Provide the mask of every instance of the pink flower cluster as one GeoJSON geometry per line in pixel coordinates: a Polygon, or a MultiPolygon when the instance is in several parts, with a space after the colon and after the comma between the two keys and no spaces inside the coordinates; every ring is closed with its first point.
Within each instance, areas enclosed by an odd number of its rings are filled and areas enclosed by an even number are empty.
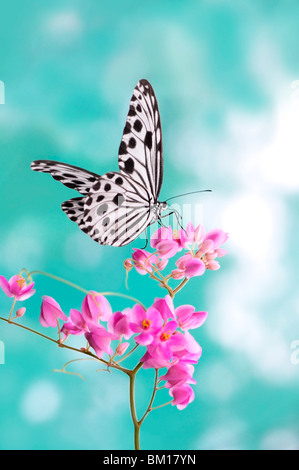
{"type": "MultiPolygon", "coordinates": [[[[71,309],[68,317],[63,311],[55,299],[49,296],[42,297],[40,320],[41,326],[58,328],[59,337],[58,342],[62,344],[72,335],[84,335],[88,346],[80,348],[86,353],[91,347],[99,359],[103,359],[104,353],[108,355],[107,365],[117,365],[116,357],[124,355],[130,345],[129,339],[134,338],[135,345],[127,355],[132,354],[139,345],[145,349],[139,359],[144,368],[166,369],[165,373],[159,377],[159,382],[165,381],[165,387],[173,399],[172,404],[183,410],[194,398],[194,392],[191,385],[196,383],[193,377],[195,365],[201,356],[202,349],[189,331],[201,326],[207,318],[207,312],[197,310],[191,305],[181,305],[175,309],[172,297],[185,284],[184,280],[174,291],[167,285],[170,278],[177,280],[200,276],[207,270],[217,270],[220,266],[217,260],[228,252],[220,247],[229,239],[226,233],[218,229],[205,233],[202,225],[195,227],[190,222],[185,230],[172,231],[171,227],[163,227],[158,229],[151,238],[153,253],[140,249],[133,249],[132,259],[125,260],[125,267],[128,271],[134,267],[142,275],[149,274],[167,288],[169,295],[164,298],[156,298],[153,304],[147,309],[137,302],[132,308],[114,312],[105,296],[93,291],[84,297],[80,310],[71,309]],[[164,270],[170,259],[183,250],[186,251],[175,262],[176,267],[165,278],[160,272],[164,270]]],[[[8,321],[12,320],[12,314],[15,302],[28,299],[35,293],[33,281],[29,285],[21,275],[15,275],[9,281],[0,275],[0,287],[7,296],[14,299],[8,321]]],[[[22,317],[27,309],[20,307],[14,318],[22,317]]]]}
{"type": "Polygon", "coordinates": [[[169,294],[164,298],[157,298],[151,307],[145,310],[140,304],[136,304],[131,308],[113,313],[109,302],[105,297],[93,291],[83,299],[81,310],[71,309],[69,317],[66,316],[57,302],[49,296],[44,296],[41,307],[40,322],[44,327],[56,327],[60,318],[64,322],[59,331],[64,335],[61,341],[65,341],[69,335],[84,335],[89,345],[100,359],[106,353],[112,358],[123,355],[129,346],[128,340],[133,336],[136,345],[144,346],[146,350],[140,359],[144,368],[167,368],[167,372],[159,379],[166,382],[165,386],[173,399],[172,403],[180,409],[185,408],[194,398],[194,393],[190,384],[196,383],[193,377],[194,369],[193,364],[197,363],[201,355],[202,349],[188,330],[202,326],[207,317],[207,312],[196,312],[194,307],[190,305],[185,305],[175,308],[169,294]]]}
{"type": "Polygon", "coordinates": [[[173,231],[171,228],[161,227],[151,236],[151,247],[155,250],[154,254],[142,249],[133,249],[132,261],[126,260],[125,266],[127,270],[134,266],[139,274],[144,275],[148,273],[151,274],[156,271],[161,271],[167,266],[169,259],[184,249],[186,252],[175,262],[176,268],[171,271],[170,277],[176,280],[202,275],[207,270],[218,270],[221,264],[215,259],[223,256],[228,252],[224,249],[220,248],[228,239],[228,234],[218,228],[207,233],[205,233],[203,225],[198,225],[195,229],[191,221],[185,230],[173,231]]]}

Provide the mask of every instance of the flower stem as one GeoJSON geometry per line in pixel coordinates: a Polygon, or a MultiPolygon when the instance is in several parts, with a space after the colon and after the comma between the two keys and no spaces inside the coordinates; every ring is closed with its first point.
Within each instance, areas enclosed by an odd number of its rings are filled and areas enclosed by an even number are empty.
{"type": "Polygon", "coordinates": [[[134,348],[128,353],[123,357],[120,360],[114,361],[117,365],[118,364],[124,360],[132,354],[139,346],[139,344],[136,344],[134,348]]]}
{"type": "Polygon", "coordinates": [[[32,275],[34,275],[39,274],[53,279],[63,283],[80,291],[86,294],[88,294],[91,292],[74,283],[58,276],[42,271],[40,271],[36,270],[36,271],[29,272],[27,275],[28,277],[32,277],[32,275]]]}
{"type": "Polygon", "coordinates": [[[14,296],[14,298],[12,306],[9,314],[9,318],[8,321],[11,322],[11,319],[12,315],[16,302],[16,296],[14,296]]]}
{"type": "Polygon", "coordinates": [[[2,317],[0,317],[0,320],[4,321],[8,323],[16,326],[20,328],[24,329],[58,345],[59,347],[68,349],[78,353],[86,355],[93,358],[98,361],[105,364],[105,365],[122,371],[127,374],[131,373],[131,371],[115,363],[111,364],[107,361],[101,358],[102,359],[99,358],[94,354],[89,351],[85,350],[78,349],[60,342],[56,340],[37,331],[25,326],[2,317]]]}
{"type": "Polygon", "coordinates": [[[155,410],[156,409],[161,408],[170,404],[174,401],[172,400],[168,402],[157,406],[152,408],[151,409],[151,410],[155,410]]]}
{"type": "Polygon", "coordinates": [[[138,420],[136,412],[135,399],[135,381],[136,375],[139,369],[142,367],[143,363],[140,362],[129,374],[130,386],[129,390],[130,394],[130,407],[131,415],[134,427],[134,442],[135,450],[140,450],[140,424],[138,420]]]}
{"type": "MultiPolygon", "coordinates": [[[[76,289],[86,294],[91,294],[91,291],[84,288],[72,282],[58,276],[42,271],[33,271],[26,274],[28,278],[32,277],[32,275],[39,274],[53,279],[70,286],[71,287],[76,289]]],[[[145,306],[142,303],[142,302],[135,298],[129,295],[112,292],[99,292],[98,294],[105,296],[115,296],[125,298],[129,300],[131,300],[139,304],[146,310],[145,306]]]]}
{"type": "Polygon", "coordinates": [[[187,278],[185,278],[173,291],[173,298],[174,296],[177,292],[178,292],[185,286],[189,279],[187,278]]]}
{"type": "Polygon", "coordinates": [[[155,369],[155,377],[153,390],[149,404],[144,414],[140,420],[139,423],[140,427],[144,420],[151,411],[153,409],[152,406],[155,396],[157,390],[158,390],[157,386],[158,378],[158,369],[155,369]]]}

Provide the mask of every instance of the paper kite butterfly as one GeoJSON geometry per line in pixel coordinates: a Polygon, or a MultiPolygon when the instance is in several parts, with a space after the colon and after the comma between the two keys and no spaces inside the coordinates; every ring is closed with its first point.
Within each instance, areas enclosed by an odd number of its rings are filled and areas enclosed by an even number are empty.
{"type": "Polygon", "coordinates": [[[124,246],[136,239],[150,224],[160,220],[161,214],[168,206],[167,202],[158,202],[163,176],[163,159],[161,123],[157,100],[153,88],[147,80],[143,79],[139,81],[133,92],[120,146],[118,156],[119,171],[106,173],[102,176],[75,166],[50,160],[38,160],[31,163],[32,170],[51,174],[53,178],[70,188],[77,190],[82,196],[70,199],[62,203],[62,209],[70,219],[78,224],[79,228],[100,244],[119,247],[124,246]]]}

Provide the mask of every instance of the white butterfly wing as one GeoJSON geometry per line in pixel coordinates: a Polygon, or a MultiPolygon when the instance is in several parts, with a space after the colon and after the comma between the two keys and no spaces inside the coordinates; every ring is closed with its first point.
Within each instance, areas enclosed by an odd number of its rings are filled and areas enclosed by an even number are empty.
{"type": "Polygon", "coordinates": [[[72,165],[48,160],[40,160],[32,162],[31,166],[32,170],[51,174],[53,178],[59,181],[66,186],[77,190],[83,197],[74,198],[62,203],[62,209],[72,221],[76,222],[81,229],[100,244],[116,246],[124,246],[139,236],[153,220],[152,204],[157,202],[163,179],[163,160],[161,123],[158,105],[153,89],[147,80],[140,80],[135,88],[130,102],[130,106],[120,146],[118,159],[120,172],[112,172],[102,176],[96,174],[72,165]]]}
{"type": "Polygon", "coordinates": [[[34,171],[48,173],[56,180],[60,181],[61,183],[70,188],[77,190],[80,194],[84,195],[88,194],[89,190],[99,177],[99,175],[75,166],[64,163],[59,162],[50,160],[36,160],[31,163],[31,169],[34,171]]]}
{"type": "Polygon", "coordinates": [[[157,100],[153,89],[149,82],[143,79],[139,81],[135,88],[130,102],[130,106],[119,150],[119,165],[120,171],[141,185],[147,188],[154,202],[157,201],[161,188],[163,176],[163,162],[162,139],[161,123],[157,100]]]}
{"type": "Polygon", "coordinates": [[[112,172],[105,175],[101,176],[91,189],[88,196],[85,199],[83,221],[83,226],[82,230],[97,242],[104,245],[110,245],[120,247],[126,245],[139,236],[151,222],[153,216],[150,210],[149,195],[146,189],[137,184],[125,175],[118,172],[112,172]]]}

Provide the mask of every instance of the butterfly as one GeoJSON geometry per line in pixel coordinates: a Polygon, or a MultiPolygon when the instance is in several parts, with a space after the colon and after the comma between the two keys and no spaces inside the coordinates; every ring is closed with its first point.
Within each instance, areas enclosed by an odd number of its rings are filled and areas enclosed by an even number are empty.
{"type": "Polygon", "coordinates": [[[109,245],[117,247],[125,246],[137,238],[150,225],[161,220],[161,215],[168,207],[168,203],[158,201],[163,179],[163,157],[161,121],[156,96],[150,83],[146,79],[141,79],[134,89],[118,153],[118,159],[119,171],[107,173],[101,176],[97,174],[69,164],[48,160],[36,160],[31,163],[32,170],[39,172],[50,173],[53,178],[68,187],[77,190],[81,196],[70,199],[62,203],[62,209],[70,219],[78,225],[80,229],[101,245],[109,245]]]}

